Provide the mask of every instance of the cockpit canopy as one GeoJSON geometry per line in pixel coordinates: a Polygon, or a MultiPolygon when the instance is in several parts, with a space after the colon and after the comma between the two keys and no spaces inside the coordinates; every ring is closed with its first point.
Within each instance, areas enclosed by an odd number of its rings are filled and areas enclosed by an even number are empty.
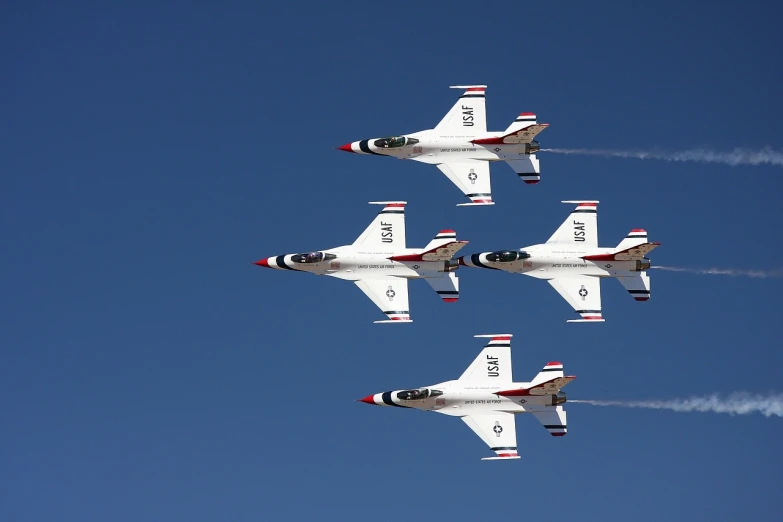
{"type": "Polygon", "coordinates": [[[402,146],[415,144],[419,142],[419,140],[414,138],[400,137],[389,137],[375,140],[374,145],[378,148],[397,148],[402,146]]]}
{"type": "Polygon", "coordinates": [[[309,263],[311,264],[329,260],[334,259],[338,256],[337,255],[320,252],[312,252],[306,253],[292,255],[291,260],[296,263],[309,263]]]}
{"type": "Polygon", "coordinates": [[[440,396],[444,393],[439,390],[424,388],[420,389],[408,390],[401,391],[397,393],[397,398],[401,400],[422,400],[428,398],[440,396]]]}
{"type": "Polygon", "coordinates": [[[498,252],[493,252],[486,255],[486,260],[493,262],[510,262],[525,259],[530,257],[530,254],[523,251],[496,251],[498,252]]]}

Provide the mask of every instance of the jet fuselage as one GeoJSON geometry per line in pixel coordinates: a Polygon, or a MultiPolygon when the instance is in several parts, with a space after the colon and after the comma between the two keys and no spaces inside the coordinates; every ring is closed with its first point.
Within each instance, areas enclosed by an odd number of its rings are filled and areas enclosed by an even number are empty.
{"type": "Polygon", "coordinates": [[[361,402],[378,405],[403,407],[429,411],[436,411],[447,415],[462,416],[495,411],[511,413],[522,413],[536,411],[545,411],[549,408],[566,402],[565,393],[561,392],[557,395],[538,395],[505,397],[495,394],[503,390],[529,388],[531,383],[508,383],[502,386],[474,385],[463,385],[457,381],[448,381],[439,384],[411,390],[398,390],[376,394],[363,398],[361,402]],[[423,398],[414,398],[417,394],[427,395],[423,398]],[[414,397],[408,400],[404,397],[414,397]]]}
{"type": "Polygon", "coordinates": [[[285,254],[264,259],[255,263],[261,266],[307,272],[317,275],[326,275],[348,280],[357,280],[384,276],[392,276],[410,279],[420,278],[437,277],[446,272],[455,271],[458,267],[456,261],[396,261],[389,258],[398,255],[414,254],[421,251],[416,249],[404,249],[393,252],[376,252],[370,253],[358,251],[348,246],[303,254],[285,254]],[[316,256],[309,259],[317,259],[320,253],[321,261],[309,261],[306,256],[316,256]]]}
{"type": "MultiPolygon", "coordinates": [[[[389,138],[378,138],[361,140],[342,146],[340,150],[362,154],[371,154],[388,156],[400,159],[410,159],[426,163],[436,163],[457,162],[467,160],[479,160],[488,162],[515,160],[538,151],[538,143],[534,141],[529,144],[489,144],[485,145],[473,143],[477,136],[438,136],[432,129],[394,138],[402,141],[403,145],[394,145],[389,138]]],[[[495,138],[501,134],[491,133],[479,138],[495,138]]]]}
{"type": "Polygon", "coordinates": [[[610,277],[630,277],[650,267],[649,259],[628,261],[613,260],[595,261],[584,259],[585,256],[608,255],[614,250],[610,248],[601,248],[579,251],[554,247],[550,245],[543,244],[526,247],[518,251],[485,252],[463,257],[458,260],[461,265],[502,270],[507,272],[521,274],[540,279],[549,279],[571,275],[581,275],[605,278],[610,277]],[[516,253],[529,256],[511,261],[492,260],[487,258],[504,253],[516,253]]]}

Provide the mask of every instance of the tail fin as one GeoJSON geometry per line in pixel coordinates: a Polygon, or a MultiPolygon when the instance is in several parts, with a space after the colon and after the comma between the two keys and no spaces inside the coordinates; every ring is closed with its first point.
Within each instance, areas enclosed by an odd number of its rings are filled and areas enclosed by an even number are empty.
{"type": "Polygon", "coordinates": [[[393,256],[389,259],[396,261],[446,261],[451,260],[454,255],[469,242],[467,241],[456,241],[456,232],[453,230],[441,230],[419,254],[408,254],[393,256]]]}
{"type": "Polygon", "coordinates": [[[634,247],[638,246],[647,242],[647,234],[646,230],[642,229],[632,229],[630,233],[617,245],[616,250],[620,251],[634,247]]]}
{"type": "Polygon", "coordinates": [[[559,362],[549,362],[535,377],[528,385],[520,388],[498,391],[496,395],[508,397],[529,396],[555,395],[564,387],[577,377],[573,376],[565,376],[563,370],[563,365],[559,362]]]}
{"type": "Polygon", "coordinates": [[[441,230],[424,248],[424,252],[421,257],[425,260],[446,260],[450,259],[462,248],[469,242],[467,241],[457,241],[455,230],[441,230]]]}
{"type": "MultiPolygon", "coordinates": [[[[535,123],[521,128],[511,132],[504,132],[503,135],[486,138],[479,138],[472,140],[472,143],[484,145],[523,144],[530,144],[540,132],[546,129],[549,125],[548,123],[540,124],[535,123]]],[[[514,121],[512,126],[518,122],[514,121]]]]}
{"type": "Polygon", "coordinates": [[[564,377],[563,365],[561,362],[553,361],[547,363],[543,369],[534,377],[530,384],[530,388],[532,388],[546,382],[557,378],[564,377]]]}
{"type": "MultiPolygon", "coordinates": [[[[609,261],[613,260],[624,261],[643,261],[646,255],[661,244],[658,242],[649,242],[647,239],[647,232],[643,229],[633,229],[617,246],[612,253],[583,256],[583,259],[594,261],[609,261]]],[[[638,270],[642,270],[649,267],[649,263],[645,266],[639,265],[638,270]]]]}
{"type": "Polygon", "coordinates": [[[650,288],[650,279],[646,272],[643,271],[632,277],[618,277],[617,279],[636,301],[646,301],[651,297],[650,288]]]}
{"type": "Polygon", "coordinates": [[[516,120],[512,122],[509,126],[502,134],[506,135],[513,133],[517,131],[536,124],[536,115],[531,112],[523,112],[518,116],[516,120]]]}

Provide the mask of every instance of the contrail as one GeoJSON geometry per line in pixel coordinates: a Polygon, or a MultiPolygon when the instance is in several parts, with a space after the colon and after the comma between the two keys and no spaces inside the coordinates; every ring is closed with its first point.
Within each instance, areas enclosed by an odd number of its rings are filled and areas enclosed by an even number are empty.
{"type": "Polygon", "coordinates": [[[650,268],[668,271],[689,273],[703,275],[723,275],[735,277],[766,278],[778,278],[783,277],[783,269],[762,270],[750,269],[732,269],[710,268],[691,268],[667,266],[653,266],[650,268]]]}
{"type": "Polygon", "coordinates": [[[674,162],[686,162],[719,163],[733,166],[746,165],[767,165],[783,166],[783,151],[774,150],[770,146],[759,150],[752,150],[740,148],[736,148],[730,151],[718,151],[701,148],[682,151],[644,150],[622,150],[579,148],[563,148],[539,149],[543,152],[550,152],[559,154],[578,155],[585,155],[642,159],[653,159],[674,162]]]}
{"type": "Polygon", "coordinates": [[[775,416],[783,418],[783,393],[773,393],[766,395],[752,394],[745,392],[735,392],[723,398],[716,394],[705,396],[680,399],[637,401],[567,400],[568,403],[580,403],[598,406],[614,406],[630,408],[640,408],[664,410],[679,412],[702,412],[725,413],[732,415],[742,415],[754,413],[760,413],[767,417],[775,416]]]}

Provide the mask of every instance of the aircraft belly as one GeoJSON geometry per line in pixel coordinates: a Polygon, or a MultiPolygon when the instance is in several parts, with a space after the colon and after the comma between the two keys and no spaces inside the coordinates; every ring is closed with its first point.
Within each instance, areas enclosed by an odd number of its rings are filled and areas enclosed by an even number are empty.
{"type": "Polygon", "coordinates": [[[357,280],[384,277],[395,275],[399,275],[404,276],[404,272],[411,271],[403,266],[388,259],[382,258],[339,257],[326,264],[325,270],[320,273],[347,280],[357,280]]]}

